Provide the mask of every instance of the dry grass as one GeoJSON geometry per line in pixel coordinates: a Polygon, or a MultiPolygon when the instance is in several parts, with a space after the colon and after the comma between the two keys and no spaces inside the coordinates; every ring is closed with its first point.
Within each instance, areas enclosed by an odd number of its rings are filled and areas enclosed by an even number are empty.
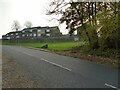
{"type": "Polygon", "coordinates": [[[118,60],[116,60],[108,58],[104,58],[99,56],[100,57],[91,55],[81,53],[80,51],[76,51],[66,50],[64,51],[54,51],[58,54],[68,56],[75,57],[76,58],[80,58],[82,60],[87,60],[95,63],[100,64],[106,65],[111,67],[120,68],[120,61],[118,60]]]}

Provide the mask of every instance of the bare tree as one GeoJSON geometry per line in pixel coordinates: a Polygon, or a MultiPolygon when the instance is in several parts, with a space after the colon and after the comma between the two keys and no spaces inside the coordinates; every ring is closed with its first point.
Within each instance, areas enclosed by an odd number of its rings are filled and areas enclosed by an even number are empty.
{"type": "Polygon", "coordinates": [[[18,21],[16,20],[14,20],[11,28],[13,29],[11,30],[19,31],[21,27],[18,21]]]}
{"type": "Polygon", "coordinates": [[[26,28],[30,28],[32,25],[33,24],[29,21],[26,21],[24,24],[25,27],[26,25],[26,28]]]}
{"type": "Polygon", "coordinates": [[[48,15],[55,14],[62,14],[64,10],[68,7],[69,3],[71,0],[67,1],[63,0],[55,0],[50,3],[50,7],[48,11],[47,9],[47,13],[48,15]]]}

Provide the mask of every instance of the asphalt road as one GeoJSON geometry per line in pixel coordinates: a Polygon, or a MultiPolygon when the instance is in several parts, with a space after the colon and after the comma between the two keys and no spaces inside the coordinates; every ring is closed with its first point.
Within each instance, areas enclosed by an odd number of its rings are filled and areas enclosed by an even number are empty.
{"type": "Polygon", "coordinates": [[[46,84],[46,88],[118,88],[118,71],[120,70],[113,68],[97,64],[87,61],[82,60],[75,58],[59,55],[53,53],[36,50],[18,46],[4,46],[6,45],[2,46],[2,52],[8,55],[17,61],[17,63],[18,63],[33,75],[37,80],[41,80],[46,84]]]}

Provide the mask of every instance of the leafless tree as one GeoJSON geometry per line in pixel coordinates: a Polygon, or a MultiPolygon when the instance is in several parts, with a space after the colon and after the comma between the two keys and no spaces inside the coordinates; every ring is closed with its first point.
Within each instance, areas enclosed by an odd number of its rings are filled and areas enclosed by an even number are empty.
{"type": "Polygon", "coordinates": [[[11,30],[19,31],[21,27],[18,21],[16,20],[14,20],[11,28],[13,29],[11,30]]]}
{"type": "Polygon", "coordinates": [[[28,28],[32,27],[32,23],[30,21],[26,21],[24,24],[24,27],[25,25],[27,29],[28,28]]]}
{"type": "Polygon", "coordinates": [[[68,3],[72,0],[67,1],[67,2],[64,0],[55,0],[51,2],[49,10],[47,10],[48,12],[47,13],[48,15],[55,14],[63,14],[61,13],[65,10],[63,9],[67,9],[64,7],[68,7],[66,6],[70,4],[68,3]]]}

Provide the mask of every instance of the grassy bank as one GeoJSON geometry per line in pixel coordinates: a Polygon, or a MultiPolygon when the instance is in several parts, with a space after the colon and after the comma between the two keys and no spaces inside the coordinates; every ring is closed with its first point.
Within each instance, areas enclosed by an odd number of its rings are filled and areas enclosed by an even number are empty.
{"type": "MultiPolygon", "coordinates": [[[[48,43],[48,49],[51,50],[67,50],[77,46],[81,46],[86,44],[86,42],[57,42],[51,43],[53,42],[48,42],[47,45],[48,43]]],[[[23,46],[27,46],[32,47],[39,48],[46,44],[47,43],[40,42],[41,43],[15,43],[11,42],[13,43],[8,42],[4,42],[1,44],[6,45],[12,45],[23,46]]]]}
{"type": "Polygon", "coordinates": [[[43,42],[35,43],[37,42],[29,43],[31,42],[27,43],[22,43],[18,42],[20,43],[10,42],[6,41],[8,42],[4,42],[1,44],[8,45],[23,46],[29,47],[40,48],[44,45],[47,44],[48,44],[48,48],[46,49],[51,50],[68,50],[72,51],[70,50],[77,52],[75,51],[90,55],[98,56],[110,58],[119,58],[120,56],[120,51],[115,49],[106,49],[102,50],[98,48],[99,49],[90,49],[87,42],[83,41],[73,42],[49,42],[47,43],[43,42]]]}

